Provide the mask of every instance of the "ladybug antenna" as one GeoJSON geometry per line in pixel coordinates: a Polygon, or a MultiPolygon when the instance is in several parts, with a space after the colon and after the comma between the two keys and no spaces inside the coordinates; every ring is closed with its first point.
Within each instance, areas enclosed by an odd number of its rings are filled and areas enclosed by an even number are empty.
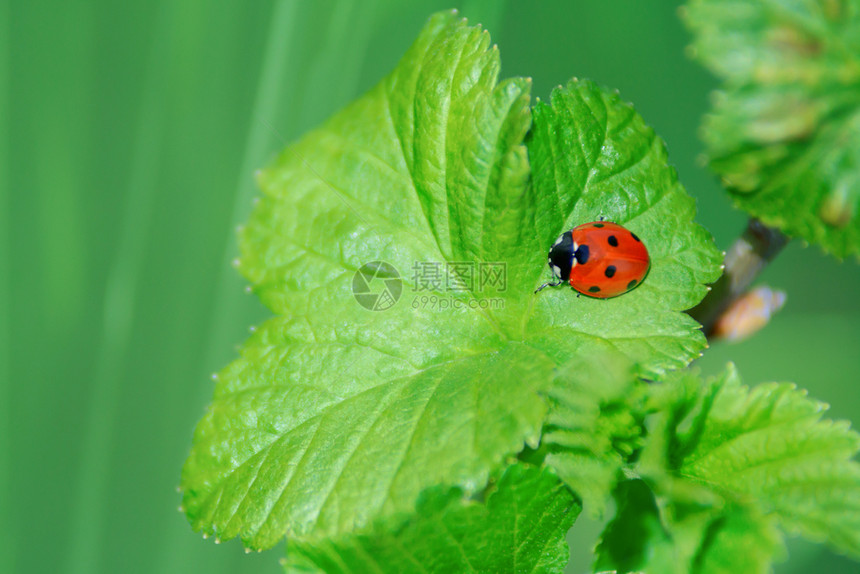
{"type": "Polygon", "coordinates": [[[543,289],[547,287],[555,287],[562,284],[564,282],[563,281],[559,279],[558,281],[550,283],[546,283],[537,288],[534,293],[537,293],[543,289]]]}

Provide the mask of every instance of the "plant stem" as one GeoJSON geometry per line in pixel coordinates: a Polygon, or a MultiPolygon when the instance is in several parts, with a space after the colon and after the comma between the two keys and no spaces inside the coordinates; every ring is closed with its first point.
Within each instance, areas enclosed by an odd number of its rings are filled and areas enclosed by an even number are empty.
{"type": "Polygon", "coordinates": [[[751,218],[742,236],[736,240],[725,256],[725,271],[718,281],[712,285],[712,290],[701,303],[689,312],[692,317],[702,324],[704,334],[710,338],[717,321],[730,305],[745,293],[766,265],[775,258],[790,239],[777,229],[766,226],[757,219],[751,218]]]}

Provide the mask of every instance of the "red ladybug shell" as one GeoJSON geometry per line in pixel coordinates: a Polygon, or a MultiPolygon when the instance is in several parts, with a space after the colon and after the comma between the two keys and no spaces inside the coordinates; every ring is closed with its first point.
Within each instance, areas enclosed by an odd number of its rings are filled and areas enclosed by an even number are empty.
{"type": "Polygon", "coordinates": [[[598,298],[609,298],[623,294],[637,286],[646,276],[650,267],[650,259],[647,249],[636,235],[617,223],[597,221],[577,226],[572,230],[573,250],[587,247],[587,257],[575,256],[569,280],[571,287],[583,294],[598,298]]]}
{"type": "Polygon", "coordinates": [[[579,293],[596,298],[609,298],[623,294],[639,285],[648,273],[650,260],[646,247],[636,235],[622,226],[611,222],[597,221],[580,225],[560,236],[549,252],[548,263],[559,282],[551,285],[567,282],[579,293]]]}

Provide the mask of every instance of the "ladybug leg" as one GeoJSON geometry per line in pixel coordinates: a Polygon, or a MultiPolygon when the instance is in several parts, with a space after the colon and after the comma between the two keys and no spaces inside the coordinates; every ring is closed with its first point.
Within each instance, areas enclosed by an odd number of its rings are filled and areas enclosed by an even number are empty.
{"type": "Polygon", "coordinates": [[[558,280],[554,282],[546,283],[537,288],[534,293],[538,293],[538,292],[547,287],[556,287],[560,285],[564,282],[560,279],[558,279],[558,280]]]}
{"type": "Polygon", "coordinates": [[[605,217],[601,215],[599,218],[599,221],[602,221],[600,222],[604,221],[605,217]]]}
{"type": "Polygon", "coordinates": [[[581,293],[577,293],[576,297],[578,298],[581,297],[581,293]]]}

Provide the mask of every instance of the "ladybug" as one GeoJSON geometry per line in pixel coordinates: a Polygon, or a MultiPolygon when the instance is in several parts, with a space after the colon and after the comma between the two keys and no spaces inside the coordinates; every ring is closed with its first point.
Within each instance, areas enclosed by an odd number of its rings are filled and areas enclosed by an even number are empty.
{"type": "Polygon", "coordinates": [[[621,295],[633,289],[643,281],[650,268],[650,259],[646,247],[636,235],[621,225],[606,221],[596,221],[580,225],[560,235],[549,251],[548,262],[556,281],[542,285],[535,293],[548,286],[555,287],[567,281],[575,291],[588,296],[603,299],[621,295]]]}

